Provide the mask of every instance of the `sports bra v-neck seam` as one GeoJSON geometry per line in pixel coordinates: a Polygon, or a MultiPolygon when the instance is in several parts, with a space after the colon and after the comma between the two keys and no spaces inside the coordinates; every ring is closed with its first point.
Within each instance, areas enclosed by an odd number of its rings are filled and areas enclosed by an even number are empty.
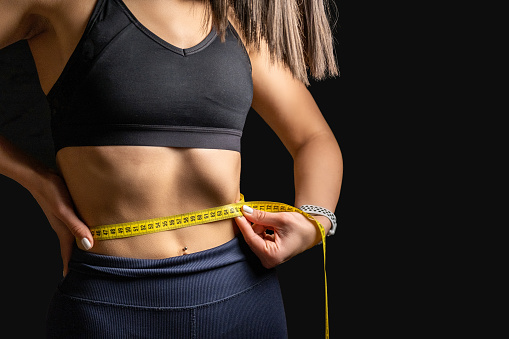
{"type": "Polygon", "coordinates": [[[139,21],[132,11],[128,7],[122,0],[114,0],[120,7],[127,16],[132,23],[142,32],[148,37],[165,48],[182,56],[184,56],[196,53],[204,49],[213,42],[217,35],[216,31],[213,26],[211,30],[204,39],[197,44],[191,47],[187,48],[181,48],[174,45],[163,39],[152,31],[139,21]]]}

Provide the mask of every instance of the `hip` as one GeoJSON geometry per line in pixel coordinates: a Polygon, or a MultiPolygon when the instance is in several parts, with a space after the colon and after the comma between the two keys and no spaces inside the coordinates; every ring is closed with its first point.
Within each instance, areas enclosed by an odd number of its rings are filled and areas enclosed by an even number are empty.
{"type": "Polygon", "coordinates": [[[286,326],[283,303],[275,270],[266,270],[250,250],[241,237],[236,237],[226,243],[211,249],[183,256],[155,260],[117,257],[94,254],[75,248],[69,267],[69,273],[60,284],[50,305],[48,316],[48,334],[55,338],[78,334],[82,335],[108,334],[112,337],[133,336],[156,337],[211,338],[232,335],[236,337],[271,337],[280,338],[286,336],[286,326]]]}

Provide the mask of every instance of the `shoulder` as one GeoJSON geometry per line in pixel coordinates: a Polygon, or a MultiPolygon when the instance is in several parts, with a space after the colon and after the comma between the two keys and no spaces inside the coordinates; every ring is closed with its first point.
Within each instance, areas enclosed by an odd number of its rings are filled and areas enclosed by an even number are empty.
{"type": "Polygon", "coordinates": [[[265,40],[262,39],[259,43],[257,47],[252,44],[248,44],[246,39],[241,28],[238,20],[232,12],[231,10],[228,16],[228,20],[235,30],[237,34],[241,40],[246,50],[253,68],[253,77],[257,73],[261,71],[266,71],[268,72],[277,70],[279,68],[284,68],[284,65],[271,58],[268,45],[265,40]]]}
{"type": "Polygon", "coordinates": [[[253,80],[254,85],[261,84],[264,86],[269,82],[275,82],[276,79],[289,81],[306,85],[300,80],[296,79],[288,66],[282,60],[278,60],[275,56],[271,55],[268,43],[263,38],[256,46],[253,44],[248,44],[241,28],[238,20],[230,9],[228,16],[228,20],[235,30],[245,47],[251,63],[253,80]],[[258,78],[264,81],[256,81],[258,78]]]}
{"type": "Polygon", "coordinates": [[[257,48],[247,43],[247,40],[240,26],[240,24],[238,20],[235,15],[234,15],[232,10],[230,10],[228,14],[228,19],[231,25],[235,30],[238,36],[241,40],[246,49],[247,52],[250,57],[251,61],[253,61],[252,59],[256,57],[259,57],[261,52],[265,49],[266,44],[262,40],[259,47],[257,48]]]}

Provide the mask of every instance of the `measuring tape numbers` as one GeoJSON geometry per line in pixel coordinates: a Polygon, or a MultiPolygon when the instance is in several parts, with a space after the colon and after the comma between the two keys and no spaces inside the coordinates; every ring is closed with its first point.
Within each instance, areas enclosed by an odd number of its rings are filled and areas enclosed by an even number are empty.
{"type": "Polygon", "coordinates": [[[313,222],[320,232],[322,241],[325,287],[325,337],[329,339],[328,302],[326,268],[326,234],[323,226],[313,217],[307,213],[293,206],[278,202],[260,201],[245,202],[242,194],[239,202],[222,206],[166,217],[156,218],[137,221],[92,227],[90,229],[94,239],[99,240],[104,240],[117,239],[171,230],[223,220],[243,216],[242,210],[242,206],[246,205],[254,209],[269,212],[297,212],[303,215],[313,222]]]}

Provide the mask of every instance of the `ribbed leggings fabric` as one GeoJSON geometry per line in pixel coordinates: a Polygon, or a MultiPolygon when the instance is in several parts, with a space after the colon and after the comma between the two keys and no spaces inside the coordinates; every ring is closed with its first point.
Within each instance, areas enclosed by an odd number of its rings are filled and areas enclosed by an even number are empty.
{"type": "Polygon", "coordinates": [[[136,259],[93,254],[74,248],[68,274],[59,285],[49,306],[47,322],[47,338],[287,338],[285,314],[278,280],[274,270],[265,270],[240,236],[220,246],[197,253],[164,259],[136,259]]]}

